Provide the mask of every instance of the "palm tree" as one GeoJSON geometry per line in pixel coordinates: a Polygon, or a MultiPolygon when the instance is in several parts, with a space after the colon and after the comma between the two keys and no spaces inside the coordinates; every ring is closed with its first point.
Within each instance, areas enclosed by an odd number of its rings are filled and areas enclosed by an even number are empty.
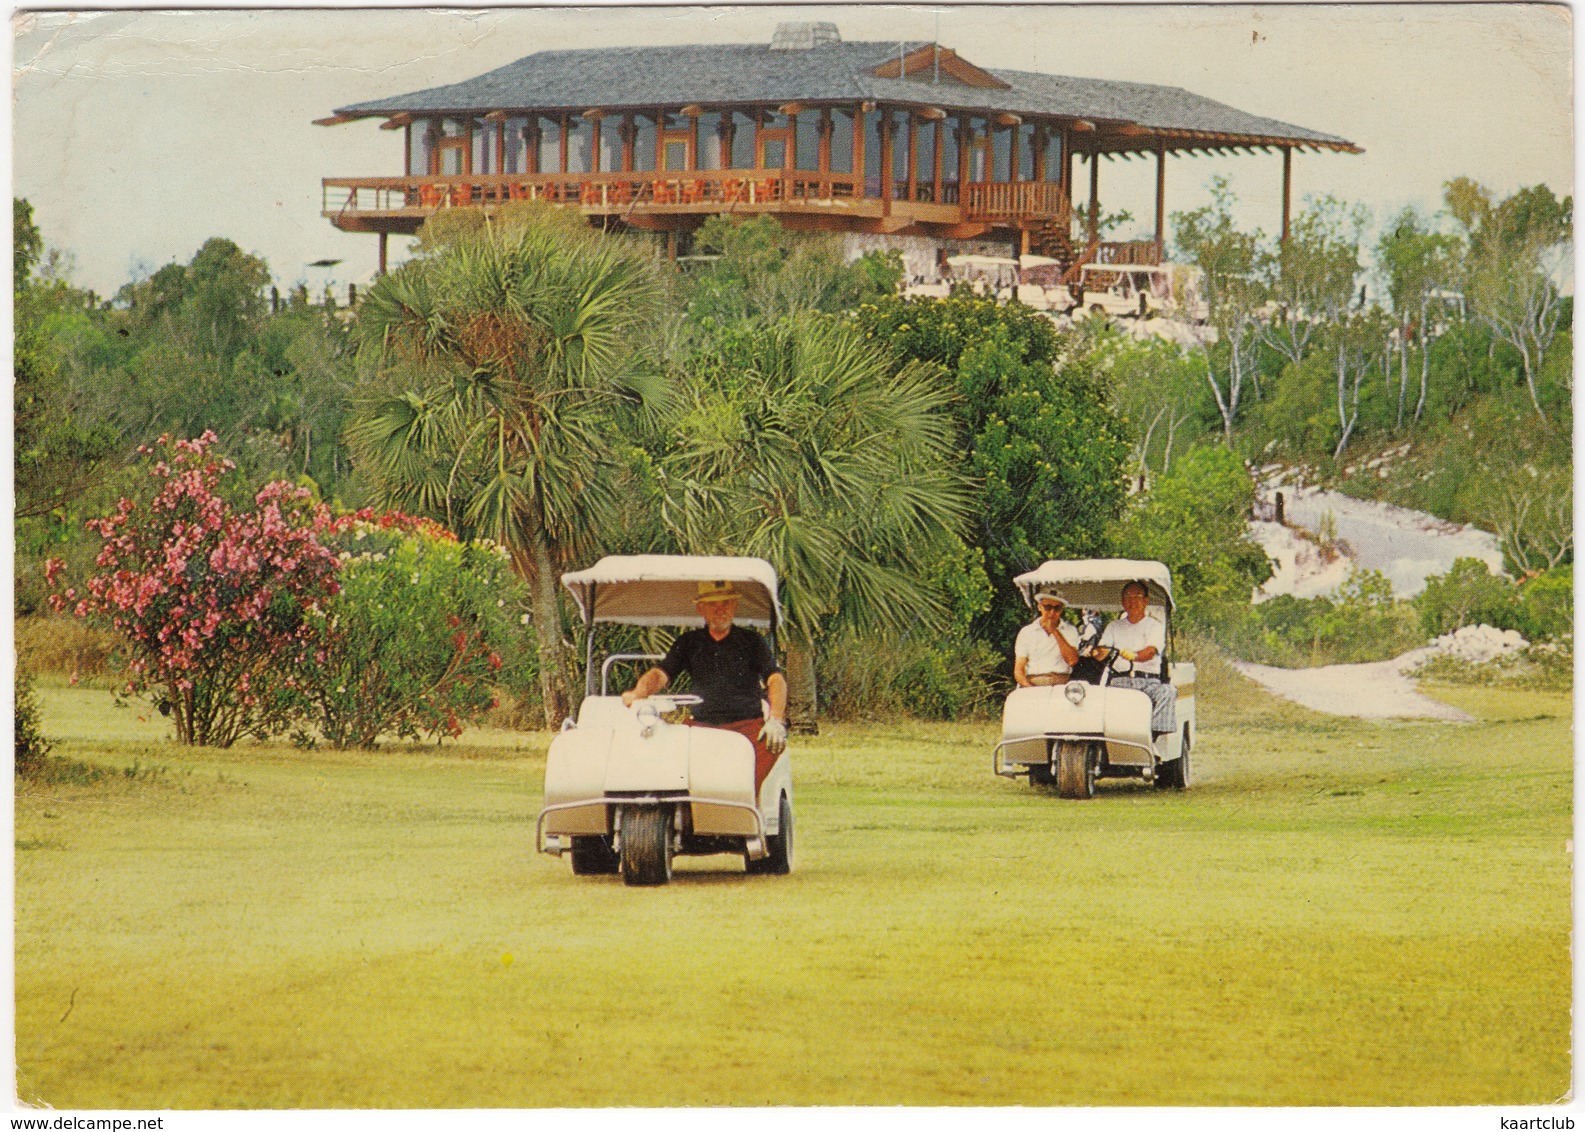
{"type": "Polygon", "coordinates": [[[956,448],[946,392],[929,367],[914,363],[893,374],[888,357],[849,326],[816,314],[725,333],[684,384],[672,448],[660,462],[662,520],[686,552],[761,556],[776,565],[784,581],[789,681],[794,719],[813,722],[815,701],[814,648],[824,629],[835,620],[868,632],[902,632],[945,617],[944,600],[921,580],[919,564],[940,539],[956,534],[966,520],[970,496],[963,478],[949,469],[956,448]]]}
{"type": "Polygon", "coordinates": [[[557,575],[597,543],[602,518],[617,500],[613,474],[622,412],[652,404],[665,388],[643,353],[663,288],[651,253],[631,244],[532,216],[526,222],[484,225],[437,247],[372,286],[359,312],[360,366],[372,376],[371,391],[361,400],[348,436],[362,466],[371,472],[382,503],[441,518],[460,533],[492,539],[507,548],[531,590],[546,720],[553,726],[568,708],[566,651],[563,646],[557,575]]]}

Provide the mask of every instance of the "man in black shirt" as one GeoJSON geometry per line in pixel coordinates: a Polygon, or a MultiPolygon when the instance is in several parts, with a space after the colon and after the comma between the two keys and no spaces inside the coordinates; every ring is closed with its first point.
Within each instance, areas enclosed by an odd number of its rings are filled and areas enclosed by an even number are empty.
{"type": "Polygon", "coordinates": [[[738,594],[730,582],[700,582],[695,607],[707,626],[686,632],[677,638],[661,663],[645,672],[622,698],[626,706],[663,691],[683,670],[690,674],[693,690],[703,701],[692,712],[696,724],[735,731],[749,739],[755,747],[756,791],[786,745],[787,685],[764,638],[750,629],[732,624],[738,607],[738,594]],[[768,719],[762,715],[762,690],[771,707],[768,719]]]}

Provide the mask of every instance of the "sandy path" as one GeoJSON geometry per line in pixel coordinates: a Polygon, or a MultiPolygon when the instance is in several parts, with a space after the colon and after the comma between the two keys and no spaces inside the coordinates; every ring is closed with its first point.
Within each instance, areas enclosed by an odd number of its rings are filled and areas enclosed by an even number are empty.
{"type": "Polygon", "coordinates": [[[1360,718],[1424,718],[1462,722],[1472,722],[1470,715],[1422,695],[1405,674],[1433,650],[1427,648],[1414,650],[1391,660],[1364,664],[1336,665],[1304,669],[1286,669],[1235,661],[1236,669],[1277,695],[1322,713],[1360,718]]]}

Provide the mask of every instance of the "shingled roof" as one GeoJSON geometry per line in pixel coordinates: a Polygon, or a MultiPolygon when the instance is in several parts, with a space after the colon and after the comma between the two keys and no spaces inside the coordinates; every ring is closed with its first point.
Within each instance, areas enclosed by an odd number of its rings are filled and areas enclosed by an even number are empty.
{"type": "Polygon", "coordinates": [[[336,110],[336,120],[400,114],[480,114],[496,110],[617,109],[728,103],[782,104],[874,101],[892,104],[937,106],[949,110],[989,110],[1136,125],[1186,144],[1279,143],[1358,152],[1358,147],[1346,139],[1250,114],[1175,87],[1015,71],[985,70],[1007,89],[878,77],[874,70],[931,44],[919,43],[816,41],[790,50],[763,44],[622,47],[538,52],[464,82],[351,105],[336,110]]]}

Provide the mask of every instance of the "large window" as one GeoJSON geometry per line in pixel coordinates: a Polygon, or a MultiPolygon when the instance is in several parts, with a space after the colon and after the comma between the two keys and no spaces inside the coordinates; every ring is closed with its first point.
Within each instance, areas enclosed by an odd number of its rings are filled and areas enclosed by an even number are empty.
{"type": "Polygon", "coordinates": [[[559,173],[564,172],[561,165],[561,123],[559,118],[540,118],[539,171],[543,173],[559,173]]]}
{"type": "Polygon", "coordinates": [[[598,170],[602,172],[621,171],[622,157],[621,130],[622,120],[619,116],[606,116],[598,121],[598,153],[599,159],[598,170]]]}
{"type": "Polygon", "coordinates": [[[881,141],[884,115],[878,111],[869,111],[864,114],[865,146],[865,181],[864,196],[880,198],[882,187],[881,162],[883,151],[881,141]]]}
{"type": "Polygon", "coordinates": [[[943,120],[940,124],[942,140],[942,175],[943,183],[956,184],[959,180],[959,136],[960,122],[958,117],[954,116],[943,120]]]}
{"type": "Polygon", "coordinates": [[[1053,129],[1047,136],[1045,144],[1045,156],[1044,179],[1048,182],[1057,183],[1062,180],[1064,158],[1061,133],[1053,129]]]}
{"type": "Polygon", "coordinates": [[[731,167],[735,169],[750,169],[754,167],[755,138],[755,128],[753,116],[740,112],[732,112],[731,167]]]}
{"type": "Polygon", "coordinates": [[[918,191],[918,199],[929,201],[934,200],[936,140],[941,123],[936,121],[922,121],[918,127],[916,150],[916,176],[918,191]]]}
{"type": "Polygon", "coordinates": [[[700,115],[697,122],[697,167],[703,170],[718,170],[722,168],[721,145],[722,115],[718,112],[708,112],[700,115]]]}
{"type": "Polygon", "coordinates": [[[511,118],[504,123],[504,146],[501,156],[500,171],[507,174],[520,174],[527,171],[524,141],[524,129],[527,123],[524,118],[511,118]]]}
{"type": "Polygon", "coordinates": [[[802,171],[815,171],[819,169],[820,112],[815,110],[806,110],[796,116],[795,145],[795,169],[802,171]]]}
{"type": "Polygon", "coordinates": [[[1016,126],[1018,166],[1018,179],[1024,181],[1033,180],[1035,175],[1035,126],[1026,123],[1016,126]]]}
{"type": "Polygon", "coordinates": [[[589,120],[577,115],[569,115],[567,120],[568,154],[567,173],[586,173],[593,171],[594,153],[594,130],[589,120]]]}
{"type": "Polygon", "coordinates": [[[851,174],[853,170],[853,117],[851,112],[843,110],[832,110],[831,115],[830,160],[830,172],[840,174],[851,174]]]}
{"type": "Polygon", "coordinates": [[[408,149],[406,168],[408,176],[423,176],[428,174],[430,167],[430,155],[432,147],[431,132],[431,122],[421,119],[410,124],[406,130],[408,149]]]}
{"type": "Polygon", "coordinates": [[[1006,182],[1011,180],[1011,169],[1013,129],[1004,127],[993,128],[991,136],[991,156],[992,168],[991,179],[998,182],[1006,182]]]}
{"type": "Polygon", "coordinates": [[[657,128],[653,118],[643,115],[634,115],[633,170],[643,172],[654,171],[656,162],[657,128]]]}
{"type": "MultiPolygon", "coordinates": [[[[892,165],[894,181],[905,185],[907,180],[909,150],[911,134],[910,125],[910,116],[905,112],[897,112],[890,115],[889,127],[892,134],[892,165]]],[[[906,190],[901,194],[894,191],[894,195],[906,195],[906,190]]]]}
{"type": "Polygon", "coordinates": [[[482,174],[499,172],[499,168],[494,164],[496,145],[496,124],[477,120],[473,125],[472,142],[472,163],[471,172],[482,174]]]}

